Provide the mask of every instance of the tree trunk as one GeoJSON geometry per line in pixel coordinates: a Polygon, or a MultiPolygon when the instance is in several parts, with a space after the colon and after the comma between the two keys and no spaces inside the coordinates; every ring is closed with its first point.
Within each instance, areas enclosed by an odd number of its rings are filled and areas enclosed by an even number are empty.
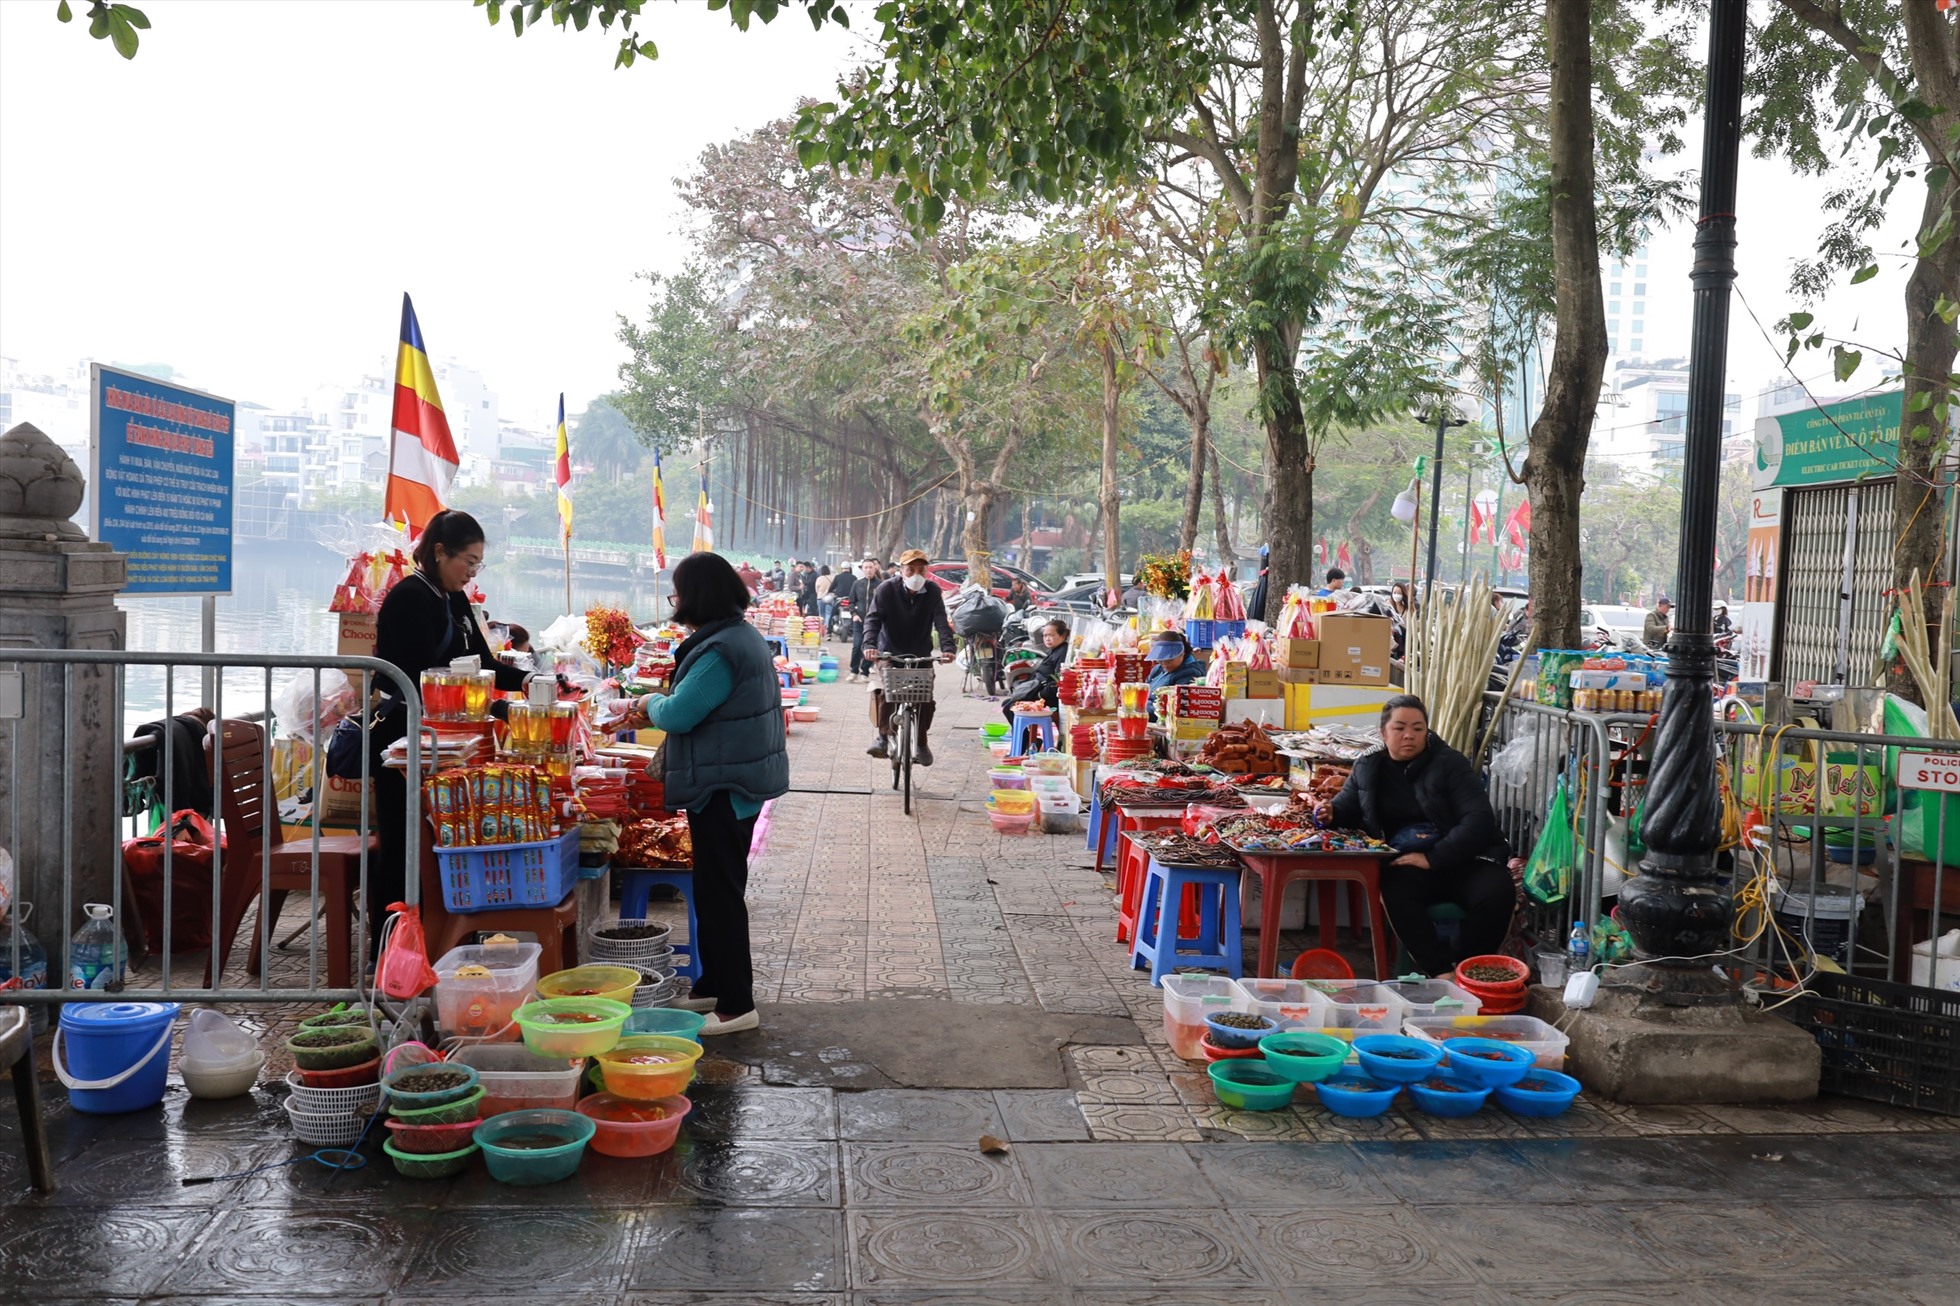
{"type": "Polygon", "coordinates": [[[1210,489],[1216,542],[1220,559],[1236,573],[1237,558],[1232,544],[1232,529],[1236,524],[1236,514],[1229,526],[1215,442],[1209,439],[1207,422],[1207,455],[1210,467],[1210,489]]]}
{"type": "Polygon", "coordinates": [[[1096,511],[1087,530],[1083,547],[1083,559],[1080,570],[1087,571],[1093,566],[1097,551],[1097,542],[1103,518],[1101,506],[1099,502],[1096,511]]]}
{"type": "Polygon", "coordinates": [[[1547,48],[1551,68],[1549,178],[1555,278],[1556,336],[1542,410],[1531,428],[1524,475],[1531,508],[1529,579],[1538,647],[1569,648],[1578,646],[1581,597],[1580,501],[1584,486],[1584,461],[1606,361],[1607,345],[1599,266],[1595,185],[1590,0],[1547,0],[1547,48]]]}
{"type": "Polygon", "coordinates": [[[1118,440],[1120,429],[1120,397],[1115,341],[1105,337],[1101,350],[1102,374],[1102,456],[1100,497],[1100,515],[1104,529],[1103,561],[1106,588],[1120,593],[1121,557],[1120,510],[1117,466],[1118,440]]]}
{"type": "Polygon", "coordinates": [[[1034,552],[1032,540],[1032,496],[1024,496],[1021,505],[1021,546],[1019,564],[1023,569],[1032,573],[1036,570],[1034,566],[1034,552]]]}
{"type": "MultiPolygon", "coordinates": [[[[1184,510],[1179,536],[1179,550],[1191,553],[1197,541],[1205,481],[1209,415],[1205,409],[1199,408],[1195,415],[1191,415],[1192,437],[1188,479],[1184,501],[1184,510]]],[[[1230,559],[1220,559],[1221,565],[1230,559]]]]}
{"type": "Polygon", "coordinates": [[[906,497],[906,483],[898,472],[894,469],[891,485],[891,496],[895,506],[885,512],[882,524],[882,533],[878,553],[881,562],[890,562],[896,558],[911,505],[896,506],[906,497]]]}
{"type": "Polygon", "coordinates": [[[1276,626],[1288,586],[1308,583],[1312,575],[1313,477],[1310,442],[1293,368],[1292,351],[1280,338],[1269,337],[1258,342],[1256,354],[1272,474],[1269,484],[1265,531],[1269,549],[1266,612],[1250,615],[1276,626]]]}
{"type": "Polygon", "coordinates": [[[963,499],[965,514],[961,539],[962,552],[967,564],[969,580],[988,587],[991,579],[988,563],[990,559],[989,527],[990,515],[997,490],[991,482],[982,482],[967,489],[963,499]]]}

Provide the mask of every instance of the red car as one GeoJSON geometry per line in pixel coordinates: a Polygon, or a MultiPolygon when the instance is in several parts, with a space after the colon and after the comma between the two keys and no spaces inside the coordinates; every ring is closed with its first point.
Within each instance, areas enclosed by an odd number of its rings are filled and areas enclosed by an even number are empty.
{"type": "MultiPolygon", "coordinates": [[[[1020,568],[998,562],[989,564],[991,591],[996,597],[1007,599],[1012,579],[1018,578],[1026,582],[1030,590],[1038,596],[1050,592],[1038,578],[1020,568]]],[[[967,581],[969,569],[965,560],[955,561],[939,561],[928,564],[927,575],[948,594],[955,594],[967,581]]]]}

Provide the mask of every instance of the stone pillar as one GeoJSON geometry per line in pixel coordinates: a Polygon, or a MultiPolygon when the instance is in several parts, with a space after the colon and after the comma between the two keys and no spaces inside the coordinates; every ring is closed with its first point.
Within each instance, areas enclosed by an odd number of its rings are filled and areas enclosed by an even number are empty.
{"type": "Polygon", "coordinates": [[[0,436],[0,670],[21,672],[22,716],[0,722],[0,840],[15,857],[18,897],[36,905],[32,924],[57,961],[63,938],[79,927],[83,901],[109,901],[118,829],[120,778],[115,772],[116,742],[123,727],[116,710],[116,680],[113,667],[76,667],[71,674],[60,664],[6,663],[5,648],[121,650],[125,643],[126,618],[114,600],[125,584],[125,556],[90,540],[70,519],[82,503],[85,479],[73,460],[37,428],[24,422],[0,436]],[[70,920],[61,920],[64,849],[72,849],[74,877],[70,920]],[[72,804],[72,844],[64,837],[64,802],[72,804]]]}

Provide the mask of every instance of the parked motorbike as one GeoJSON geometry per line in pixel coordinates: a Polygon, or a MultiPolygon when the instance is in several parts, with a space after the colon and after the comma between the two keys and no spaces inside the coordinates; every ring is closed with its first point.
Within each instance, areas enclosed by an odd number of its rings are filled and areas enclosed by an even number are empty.
{"type": "Polygon", "coordinates": [[[839,597],[836,602],[829,629],[829,637],[848,643],[854,638],[854,626],[850,599],[839,597]]]}

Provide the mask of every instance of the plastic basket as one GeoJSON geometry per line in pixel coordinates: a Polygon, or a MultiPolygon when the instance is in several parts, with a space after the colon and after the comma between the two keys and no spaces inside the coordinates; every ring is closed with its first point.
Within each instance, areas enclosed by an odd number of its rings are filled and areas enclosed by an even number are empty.
{"type": "Polygon", "coordinates": [[[1820,971],[1809,980],[1812,991],[1790,1000],[1779,1013],[1814,1036],[1822,1049],[1821,1091],[1949,1115],[1960,1115],[1960,994],[1820,971]]]}
{"type": "Polygon", "coordinates": [[[291,1094],[289,1100],[296,1109],[309,1115],[350,1114],[372,1109],[379,1101],[381,1086],[378,1080],[364,1085],[342,1088],[314,1088],[306,1086],[299,1071],[290,1071],[285,1078],[291,1094]]]}
{"type": "Polygon", "coordinates": [[[436,849],[445,904],[448,911],[457,912],[556,906],[574,889],[578,876],[578,833],[575,827],[552,841],[436,849]]]}
{"type": "Polygon", "coordinates": [[[348,1146],[360,1137],[369,1113],[353,1105],[330,1111],[311,1111],[302,1109],[297,1099],[289,1099],[284,1106],[299,1142],[317,1146],[348,1146]]]}
{"type": "Polygon", "coordinates": [[[930,668],[888,668],[884,672],[884,701],[889,704],[926,704],[934,701],[934,671],[930,668]]]}

